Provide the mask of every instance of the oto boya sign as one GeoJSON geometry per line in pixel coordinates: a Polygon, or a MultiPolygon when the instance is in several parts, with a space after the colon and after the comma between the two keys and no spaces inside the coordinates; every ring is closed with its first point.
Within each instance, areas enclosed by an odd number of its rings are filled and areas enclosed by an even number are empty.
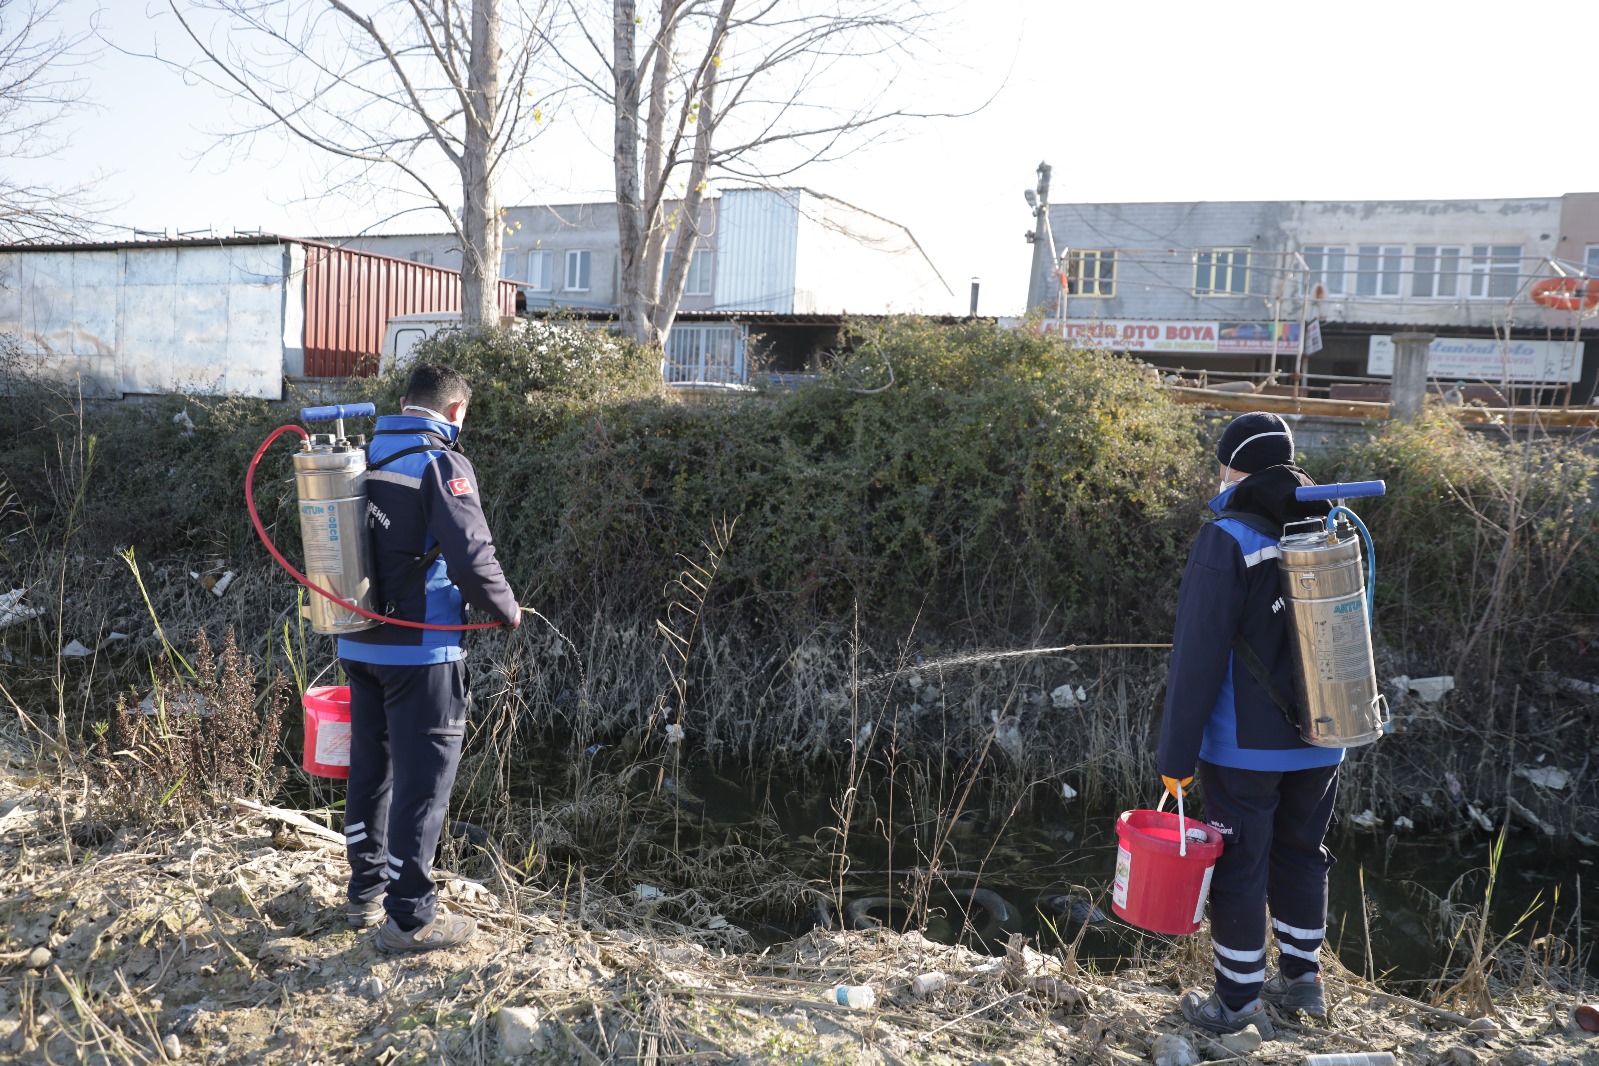
{"type": "Polygon", "coordinates": [[[1296,322],[1181,321],[1092,319],[1067,319],[1063,324],[1057,319],[1047,319],[1042,326],[1044,333],[1059,334],[1076,343],[1125,351],[1242,353],[1269,354],[1274,350],[1280,354],[1297,353],[1300,340],[1300,325],[1296,322]]]}
{"type": "MultiPolygon", "coordinates": [[[[1427,375],[1436,379],[1465,381],[1575,382],[1580,379],[1585,346],[1580,342],[1517,340],[1502,340],[1491,338],[1449,338],[1439,337],[1429,344],[1427,375]]],[[[1392,376],[1394,347],[1390,336],[1378,335],[1370,337],[1367,374],[1378,376],[1392,376]]]]}

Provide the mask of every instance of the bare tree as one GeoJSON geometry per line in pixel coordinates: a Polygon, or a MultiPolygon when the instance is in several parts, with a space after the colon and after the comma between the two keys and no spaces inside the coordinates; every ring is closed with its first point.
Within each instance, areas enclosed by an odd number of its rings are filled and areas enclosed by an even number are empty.
{"type": "Polygon", "coordinates": [[[182,66],[187,73],[244,101],[260,121],[230,135],[246,139],[276,127],[352,166],[363,181],[395,179],[446,217],[462,248],[463,321],[469,326],[498,320],[497,286],[503,231],[495,190],[496,177],[510,155],[530,142],[541,116],[531,80],[546,0],[389,0],[364,14],[342,0],[167,0],[175,15],[204,58],[182,66]],[[437,174],[452,169],[460,184],[452,195],[437,174]]]}
{"type": "Polygon", "coordinates": [[[621,266],[620,321],[625,333],[644,342],[664,342],[675,318],[701,231],[705,195],[715,177],[732,177],[756,184],[779,182],[808,164],[837,158],[903,126],[907,120],[932,114],[896,101],[896,82],[934,18],[921,0],[646,0],[643,15],[638,0],[569,0],[579,35],[550,42],[579,81],[614,112],[614,159],[621,266]],[[599,24],[607,11],[612,32],[609,47],[587,29],[599,24]]]}
{"type": "MultiPolygon", "coordinates": [[[[0,0],[0,158],[10,162],[46,158],[65,146],[57,132],[64,116],[83,101],[85,84],[76,69],[91,56],[84,50],[90,33],[69,33],[56,26],[62,0],[0,0]]],[[[62,187],[16,177],[13,166],[0,173],[0,240],[11,242],[51,241],[84,236],[91,226],[87,220],[99,207],[91,198],[93,183],[62,187]]]]}

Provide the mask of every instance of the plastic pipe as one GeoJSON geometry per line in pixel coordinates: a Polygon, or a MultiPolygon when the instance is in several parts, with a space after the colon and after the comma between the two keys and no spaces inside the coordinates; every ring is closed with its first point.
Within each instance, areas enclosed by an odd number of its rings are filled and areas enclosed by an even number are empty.
{"type": "Polygon", "coordinates": [[[1329,532],[1333,531],[1337,516],[1341,514],[1346,515],[1358,529],[1366,545],[1368,569],[1366,595],[1368,607],[1368,623],[1374,623],[1375,552],[1371,536],[1359,517],[1349,508],[1340,505],[1335,507],[1328,513],[1327,528],[1329,532]]]}
{"type": "Polygon", "coordinates": [[[1298,487],[1295,491],[1296,499],[1301,501],[1334,500],[1385,495],[1386,489],[1385,482],[1381,480],[1298,487]]]}

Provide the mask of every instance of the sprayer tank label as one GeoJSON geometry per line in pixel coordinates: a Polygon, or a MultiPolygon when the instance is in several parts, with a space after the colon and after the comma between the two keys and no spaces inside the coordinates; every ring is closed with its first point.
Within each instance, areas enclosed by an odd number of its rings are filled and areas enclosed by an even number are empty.
{"type": "Polygon", "coordinates": [[[339,510],[336,506],[308,502],[301,505],[301,527],[307,573],[315,575],[344,575],[342,532],[339,510]]]}

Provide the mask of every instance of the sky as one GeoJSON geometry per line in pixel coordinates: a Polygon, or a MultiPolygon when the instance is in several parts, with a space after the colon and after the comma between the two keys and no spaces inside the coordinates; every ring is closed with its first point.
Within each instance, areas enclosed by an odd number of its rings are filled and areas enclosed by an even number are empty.
{"type": "MultiPolygon", "coordinates": [[[[1599,4],[1549,7],[1497,1],[1356,0],[1320,5],[1273,2],[1069,2],[1065,0],[953,0],[930,57],[899,79],[945,111],[975,111],[966,117],[922,120],[840,161],[803,171],[792,180],[908,226],[953,290],[951,310],[964,311],[972,278],[981,280],[980,312],[1013,315],[1025,305],[1031,214],[1023,198],[1041,161],[1052,164],[1054,203],[1274,199],[1408,199],[1540,196],[1599,189],[1599,131],[1592,116],[1591,52],[1599,35],[1599,4]]],[[[246,148],[218,140],[241,119],[214,91],[145,56],[182,53],[184,42],[165,5],[141,0],[63,0],[63,28],[76,29],[96,11],[105,48],[84,70],[91,107],[64,120],[71,143],[49,160],[4,164],[11,171],[64,183],[100,175],[105,224],[161,232],[257,230],[303,236],[382,231],[442,231],[442,220],[417,213],[395,220],[366,190],[323,196],[325,163],[310,150],[265,133],[246,148]]],[[[580,116],[558,112],[501,185],[502,203],[570,202],[610,196],[609,131],[583,129],[580,116]]]]}

